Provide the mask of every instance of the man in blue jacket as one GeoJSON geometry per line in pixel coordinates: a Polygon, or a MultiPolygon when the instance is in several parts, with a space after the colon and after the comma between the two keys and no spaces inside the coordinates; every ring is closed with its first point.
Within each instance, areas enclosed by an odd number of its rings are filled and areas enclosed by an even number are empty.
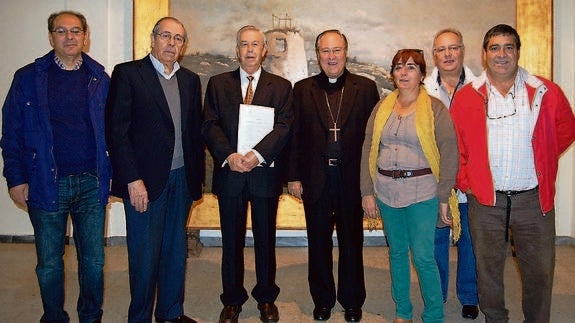
{"type": "Polygon", "coordinates": [[[109,79],[102,66],[83,52],[84,47],[88,42],[88,28],[86,19],[82,14],[71,11],[61,11],[50,15],[48,19],[49,40],[53,50],[17,71],[3,107],[2,116],[2,138],[0,142],[4,164],[3,173],[7,181],[10,196],[18,207],[27,210],[34,230],[37,258],[36,272],[39,283],[44,313],[40,322],[69,322],[69,317],[64,308],[64,267],[63,258],[68,215],[72,218],[75,245],[78,256],[78,277],[80,289],[77,307],[80,322],[100,322],[102,317],[105,208],[108,200],[111,172],[111,168],[106,149],[104,125],[104,110],[109,83],[109,79]]]}

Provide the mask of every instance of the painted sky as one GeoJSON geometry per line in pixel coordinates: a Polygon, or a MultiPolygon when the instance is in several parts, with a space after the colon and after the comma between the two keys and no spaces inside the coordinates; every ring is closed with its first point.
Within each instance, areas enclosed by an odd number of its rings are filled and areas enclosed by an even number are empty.
{"type": "Polygon", "coordinates": [[[340,29],[348,38],[350,44],[349,57],[356,57],[359,61],[387,67],[396,51],[402,48],[424,48],[426,61],[429,67],[433,65],[431,51],[433,36],[438,30],[448,27],[458,28],[463,34],[466,47],[466,62],[477,75],[481,69],[481,45],[485,32],[491,27],[499,23],[504,23],[515,26],[515,1],[505,0],[413,0],[409,1],[387,0],[365,0],[343,1],[307,0],[171,0],[171,14],[179,19],[185,24],[190,40],[187,53],[198,52],[234,56],[235,44],[235,33],[241,26],[249,24],[255,25],[265,30],[272,28],[272,14],[283,17],[287,15],[292,18],[292,26],[298,28],[306,41],[307,54],[308,58],[314,58],[313,43],[317,34],[326,29],[340,29]]]}

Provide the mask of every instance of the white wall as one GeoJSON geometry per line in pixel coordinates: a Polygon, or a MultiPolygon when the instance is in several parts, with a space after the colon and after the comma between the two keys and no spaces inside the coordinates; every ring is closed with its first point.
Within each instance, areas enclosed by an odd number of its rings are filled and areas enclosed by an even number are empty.
{"type": "MultiPolygon", "coordinates": [[[[64,10],[77,10],[86,16],[91,32],[91,40],[88,54],[106,67],[106,70],[110,75],[115,64],[132,59],[132,0],[53,0],[48,1],[28,0],[16,0],[14,1],[2,1],[0,13],[0,35],[3,45],[0,50],[0,102],[3,104],[15,71],[51,50],[48,40],[47,18],[53,12],[64,10]]],[[[33,231],[27,213],[15,207],[8,195],[5,178],[0,175],[0,235],[32,235],[33,231]]],[[[108,218],[107,236],[116,236],[125,235],[123,212],[116,211],[118,203],[114,203],[108,218]]],[[[3,162],[0,158],[0,168],[3,168],[3,162]]]]}
{"type": "MultiPolygon", "coordinates": [[[[575,105],[575,54],[575,20],[572,18],[575,13],[575,2],[571,0],[554,0],[554,66],[553,70],[554,76],[554,81],[560,85],[571,103],[572,107],[575,105]]],[[[575,237],[575,147],[572,146],[563,156],[560,162],[560,166],[557,183],[556,206],[556,214],[559,215],[556,224],[558,236],[566,236],[575,237]]]]}
{"type": "MultiPolygon", "coordinates": [[[[14,73],[17,69],[50,50],[46,20],[50,13],[65,9],[77,10],[86,15],[91,29],[91,43],[89,54],[105,66],[108,73],[111,74],[114,64],[132,59],[132,0],[52,0],[48,1],[26,0],[15,1],[3,1],[0,12],[0,37],[3,45],[0,50],[0,102],[3,103],[14,73]]],[[[555,49],[554,80],[561,86],[573,105],[575,101],[575,23],[572,16],[575,11],[575,2],[568,0],[554,0],[555,49]]],[[[561,159],[557,189],[556,207],[557,221],[557,236],[575,237],[575,148],[572,147],[561,159]]],[[[0,235],[31,235],[33,232],[26,212],[16,208],[8,196],[5,179],[0,176],[0,235]]],[[[123,205],[116,200],[108,208],[107,236],[125,236],[123,205]]],[[[4,167],[0,158],[0,168],[4,167]]]]}

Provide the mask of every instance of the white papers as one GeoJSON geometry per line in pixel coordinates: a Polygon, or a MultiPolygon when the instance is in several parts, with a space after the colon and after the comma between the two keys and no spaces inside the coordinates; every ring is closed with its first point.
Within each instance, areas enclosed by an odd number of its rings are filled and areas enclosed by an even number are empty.
{"type": "Polygon", "coordinates": [[[274,109],[269,107],[253,105],[240,104],[238,127],[238,139],[237,152],[241,154],[245,154],[251,150],[256,145],[269,133],[273,130],[274,120],[274,109]]]}

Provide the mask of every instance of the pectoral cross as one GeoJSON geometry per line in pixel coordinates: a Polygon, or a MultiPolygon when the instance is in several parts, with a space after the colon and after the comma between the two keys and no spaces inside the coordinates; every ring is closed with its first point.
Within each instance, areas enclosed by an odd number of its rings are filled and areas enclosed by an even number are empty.
{"type": "Polygon", "coordinates": [[[332,131],[334,136],[334,141],[336,142],[338,141],[338,137],[337,135],[338,131],[342,130],[336,126],[338,125],[335,122],[332,129],[331,127],[329,130],[330,131],[332,131]]]}

